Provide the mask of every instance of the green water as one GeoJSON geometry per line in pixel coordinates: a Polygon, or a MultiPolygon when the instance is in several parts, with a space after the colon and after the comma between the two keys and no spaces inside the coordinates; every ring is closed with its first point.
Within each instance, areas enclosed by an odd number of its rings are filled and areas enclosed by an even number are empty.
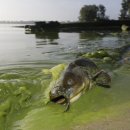
{"type": "MultiPolygon", "coordinates": [[[[87,124],[94,122],[98,120],[106,119],[116,117],[123,115],[130,107],[130,94],[129,96],[130,88],[129,86],[130,82],[130,62],[124,63],[118,68],[114,69],[112,67],[108,69],[105,65],[104,68],[111,74],[112,78],[112,84],[110,89],[103,88],[96,86],[85,94],[81,96],[79,100],[71,104],[71,108],[69,112],[64,113],[65,106],[50,103],[46,105],[44,102],[45,98],[44,93],[46,89],[49,85],[51,79],[50,75],[44,75],[41,69],[50,68],[60,63],[68,63],[76,58],[79,53],[88,52],[94,51],[100,48],[112,49],[120,47],[129,44],[130,42],[129,32],[125,33],[117,32],[119,33],[111,32],[92,32],[70,33],[66,33],[28,34],[28,35],[24,33],[24,29],[20,28],[13,28],[12,25],[0,25],[0,35],[1,33],[0,42],[0,50],[1,56],[0,61],[0,130],[59,130],[63,129],[64,130],[73,129],[77,126],[87,124]]],[[[130,57],[130,51],[128,50],[123,57],[130,57]]]]}

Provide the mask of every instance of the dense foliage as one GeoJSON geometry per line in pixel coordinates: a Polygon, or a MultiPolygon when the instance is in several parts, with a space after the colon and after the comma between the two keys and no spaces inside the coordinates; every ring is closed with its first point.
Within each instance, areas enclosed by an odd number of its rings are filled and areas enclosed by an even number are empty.
{"type": "Polygon", "coordinates": [[[121,5],[122,7],[119,19],[123,20],[126,19],[130,19],[130,0],[123,0],[121,5]]]}
{"type": "Polygon", "coordinates": [[[81,8],[80,13],[79,20],[82,21],[92,21],[101,20],[108,19],[108,18],[105,14],[106,9],[104,5],[98,5],[100,6],[92,5],[85,5],[81,8]]]}

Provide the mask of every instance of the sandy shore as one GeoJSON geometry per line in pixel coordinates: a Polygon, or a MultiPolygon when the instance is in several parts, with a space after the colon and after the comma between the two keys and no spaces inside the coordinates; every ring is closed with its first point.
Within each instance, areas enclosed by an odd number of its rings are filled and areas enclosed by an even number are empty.
{"type": "Polygon", "coordinates": [[[130,110],[128,111],[123,115],[122,116],[117,118],[118,117],[116,117],[112,119],[105,119],[101,121],[91,123],[87,125],[81,126],[77,126],[72,130],[130,130],[130,110]]]}

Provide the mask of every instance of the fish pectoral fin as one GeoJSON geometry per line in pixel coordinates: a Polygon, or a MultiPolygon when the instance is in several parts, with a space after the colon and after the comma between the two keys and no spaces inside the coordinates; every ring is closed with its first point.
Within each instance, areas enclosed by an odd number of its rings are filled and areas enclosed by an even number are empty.
{"type": "Polygon", "coordinates": [[[93,76],[92,80],[96,82],[97,85],[102,87],[109,88],[110,88],[111,78],[109,74],[103,70],[102,70],[98,72],[93,76]]]}
{"type": "Polygon", "coordinates": [[[108,84],[98,83],[95,84],[101,87],[107,88],[111,88],[112,87],[108,84]]]}

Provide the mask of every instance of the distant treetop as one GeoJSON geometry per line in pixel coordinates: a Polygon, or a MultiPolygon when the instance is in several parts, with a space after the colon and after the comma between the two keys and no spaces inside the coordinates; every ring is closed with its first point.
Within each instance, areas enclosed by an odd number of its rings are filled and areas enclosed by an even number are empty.
{"type": "Polygon", "coordinates": [[[126,20],[126,19],[130,20],[130,0],[122,0],[121,7],[122,5],[121,11],[120,9],[120,14],[119,19],[122,20],[126,20]]]}
{"type": "Polygon", "coordinates": [[[82,22],[91,21],[104,20],[108,19],[108,16],[105,15],[106,9],[104,5],[98,5],[100,6],[94,5],[85,5],[81,8],[80,13],[79,20],[82,22]]]}

